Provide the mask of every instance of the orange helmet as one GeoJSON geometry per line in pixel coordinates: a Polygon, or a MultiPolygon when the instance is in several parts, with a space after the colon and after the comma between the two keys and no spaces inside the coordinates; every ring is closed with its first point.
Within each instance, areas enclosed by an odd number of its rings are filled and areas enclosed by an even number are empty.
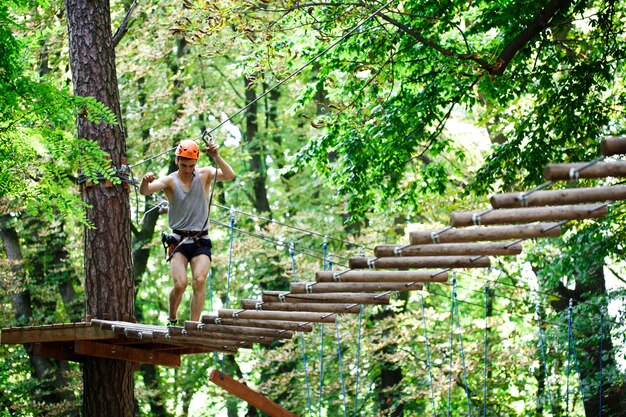
{"type": "Polygon", "coordinates": [[[198,160],[199,156],[199,146],[192,140],[183,140],[177,147],[175,153],[176,156],[196,160],[198,160]]]}

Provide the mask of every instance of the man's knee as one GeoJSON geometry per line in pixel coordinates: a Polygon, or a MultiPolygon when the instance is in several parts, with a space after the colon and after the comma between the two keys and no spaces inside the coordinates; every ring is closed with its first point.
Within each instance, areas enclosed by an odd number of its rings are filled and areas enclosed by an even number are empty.
{"type": "Polygon", "coordinates": [[[206,276],[204,275],[200,275],[198,276],[194,276],[192,284],[192,288],[195,290],[197,289],[201,289],[205,288],[206,282],[206,276]]]}

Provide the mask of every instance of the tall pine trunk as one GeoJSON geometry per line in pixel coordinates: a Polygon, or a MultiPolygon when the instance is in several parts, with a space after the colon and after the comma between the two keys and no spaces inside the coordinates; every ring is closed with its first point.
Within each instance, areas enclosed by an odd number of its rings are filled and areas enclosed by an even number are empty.
{"type": "MultiPolygon", "coordinates": [[[[134,286],[132,272],[130,233],[130,209],[128,192],[121,186],[108,187],[103,183],[81,189],[83,200],[91,207],[86,213],[93,227],[85,229],[85,283],[86,315],[101,318],[110,313],[111,318],[120,320],[133,315],[133,302],[134,286]]],[[[77,119],[78,136],[96,141],[103,150],[109,154],[114,167],[121,167],[125,152],[125,140],[121,125],[121,116],[115,62],[115,56],[111,30],[110,7],[108,0],[93,0],[87,1],[65,0],[69,38],[70,60],[75,95],[94,97],[112,110],[118,117],[118,125],[90,122],[83,114],[77,119]]],[[[84,363],[83,376],[84,389],[83,416],[134,416],[134,383],[132,365],[128,362],[88,357],[84,363]]]]}

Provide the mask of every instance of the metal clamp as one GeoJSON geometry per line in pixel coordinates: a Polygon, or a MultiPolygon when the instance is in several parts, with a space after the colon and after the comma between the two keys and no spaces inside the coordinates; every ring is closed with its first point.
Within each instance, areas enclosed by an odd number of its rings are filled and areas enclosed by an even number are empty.
{"type": "Polygon", "coordinates": [[[262,308],[263,302],[259,302],[255,303],[255,310],[260,311],[258,310],[262,310],[262,308]]]}
{"type": "Polygon", "coordinates": [[[278,297],[279,301],[283,303],[286,302],[286,297],[287,293],[282,293],[284,294],[278,294],[278,297]]]}
{"type": "Polygon", "coordinates": [[[376,261],[377,258],[368,258],[367,261],[367,265],[369,269],[374,269],[374,265],[376,261]]]}

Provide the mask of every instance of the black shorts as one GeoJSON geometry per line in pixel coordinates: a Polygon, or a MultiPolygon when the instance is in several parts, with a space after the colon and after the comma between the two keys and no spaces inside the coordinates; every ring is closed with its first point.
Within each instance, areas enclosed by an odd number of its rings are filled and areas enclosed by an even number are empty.
{"type": "Polygon", "coordinates": [[[208,238],[198,238],[196,239],[190,239],[182,244],[178,245],[178,241],[169,248],[171,248],[168,252],[170,259],[175,252],[179,252],[183,254],[187,259],[189,261],[196,256],[203,254],[207,255],[212,262],[212,256],[211,252],[212,244],[211,240],[208,238]]]}

